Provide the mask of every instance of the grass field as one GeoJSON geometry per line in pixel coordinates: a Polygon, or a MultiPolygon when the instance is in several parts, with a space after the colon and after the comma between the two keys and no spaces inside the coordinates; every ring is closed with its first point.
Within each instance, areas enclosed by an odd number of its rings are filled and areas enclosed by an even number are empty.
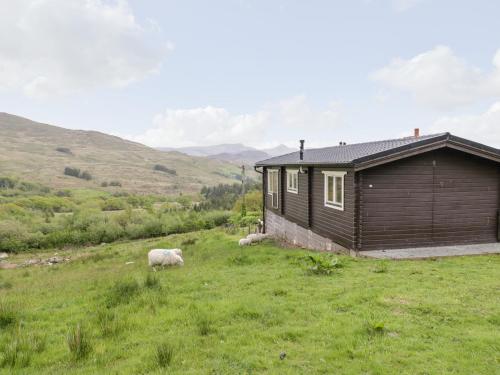
{"type": "MultiPolygon", "coordinates": [[[[328,276],[310,274],[303,257],[310,252],[292,249],[283,249],[270,242],[240,249],[236,244],[238,236],[215,230],[59,252],[73,256],[73,261],[65,264],[0,271],[0,324],[1,374],[147,374],[151,373],[200,374],[500,374],[500,256],[465,257],[438,260],[390,262],[339,257],[341,266],[328,276]],[[146,254],[152,247],[175,247],[183,248],[185,266],[153,272],[148,268],[146,254]]],[[[16,255],[10,259],[19,262],[28,257],[50,257],[54,252],[16,255]]]]}

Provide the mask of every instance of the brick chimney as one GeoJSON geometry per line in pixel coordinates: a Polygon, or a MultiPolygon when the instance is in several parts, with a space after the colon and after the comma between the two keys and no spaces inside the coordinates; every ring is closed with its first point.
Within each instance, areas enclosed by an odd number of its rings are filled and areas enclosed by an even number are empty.
{"type": "Polygon", "coordinates": [[[415,128],[414,131],[414,137],[417,138],[420,136],[420,130],[419,128],[415,128]]]}
{"type": "Polygon", "coordinates": [[[304,140],[300,140],[300,151],[299,156],[300,160],[303,160],[304,148],[304,142],[305,142],[304,140]]]}

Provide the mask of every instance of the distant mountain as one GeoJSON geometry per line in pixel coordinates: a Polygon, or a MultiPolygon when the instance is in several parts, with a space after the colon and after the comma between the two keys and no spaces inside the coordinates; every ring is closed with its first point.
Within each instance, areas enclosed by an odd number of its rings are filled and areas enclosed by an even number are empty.
{"type": "Polygon", "coordinates": [[[16,176],[24,180],[40,182],[53,188],[82,188],[99,187],[101,183],[113,180],[120,181],[125,191],[166,194],[177,194],[181,192],[198,192],[203,185],[212,185],[220,183],[231,183],[236,181],[240,174],[239,167],[229,162],[201,157],[190,156],[179,152],[161,152],[147,146],[95,131],[72,130],[36,122],[6,113],[0,113],[0,176],[16,176]],[[90,181],[65,175],[63,172],[66,167],[78,168],[82,171],[88,171],[93,177],[90,181]]]}
{"type": "Polygon", "coordinates": [[[247,150],[249,151],[244,151],[236,153],[222,153],[208,156],[208,158],[218,160],[230,162],[234,164],[243,165],[241,164],[253,165],[255,162],[266,159],[270,157],[270,155],[263,151],[257,150],[247,150]]]}
{"type": "Polygon", "coordinates": [[[262,151],[266,153],[272,157],[286,154],[298,151],[298,147],[296,148],[291,148],[285,145],[281,144],[273,148],[263,149],[262,151]]]}
{"type": "Polygon", "coordinates": [[[241,144],[220,144],[221,145],[177,148],[158,148],[158,150],[165,151],[177,151],[189,155],[207,157],[214,160],[226,161],[235,164],[243,164],[252,165],[256,162],[262,160],[272,157],[297,151],[296,149],[290,148],[282,144],[275,147],[261,150],[241,144]]]}
{"type": "Polygon", "coordinates": [[[164,151],[175,151],[183,153],[188,155],[195,156],[205,156],[203,157],[219,154],[234,154],[246,151],[252,151],[256,149],[246,146],[242,144],[218,144],[220,145],[206,146],[201,146],[185,147],[175,148],[161,147],[157,150],[164,151]]]}

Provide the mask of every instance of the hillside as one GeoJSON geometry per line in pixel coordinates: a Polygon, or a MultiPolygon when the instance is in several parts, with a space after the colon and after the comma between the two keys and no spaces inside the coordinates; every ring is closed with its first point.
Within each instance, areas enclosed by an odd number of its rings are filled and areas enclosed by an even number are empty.
{"type": "Polygon", "coordinates": [[[239,172],[238,167],[226,162],[191,156],[177,152],[162,152],[137,143],[94,131],[72,130],[36,122],[20,117],[0,112],[0,175],[16,176],[26,180],[36,181],[54,188],[100,187],[101,183],[115,180],[121,183],[124,190],[135,192],[177,194],[181,192],[198,192],[203,185],[235,182],[239,172]],[[72,167],[87,171],[94,177],[91,181],[63,175],[65,167],[72,167]],[[152,170],[156,164],[164,166],[170,170],[175,170],[170,173],[152,170]]]}

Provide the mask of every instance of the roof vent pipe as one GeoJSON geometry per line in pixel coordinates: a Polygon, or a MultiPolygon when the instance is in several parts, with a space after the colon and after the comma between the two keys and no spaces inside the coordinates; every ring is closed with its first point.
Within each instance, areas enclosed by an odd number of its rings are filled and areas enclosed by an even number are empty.
{"type": "Polygon", "coordinates": [[[300,140],[300,160],[303,160],[304,148],[304,142],[305,142],[304,140],[300,140]]]}
{"type": "Polygon", "coordinates": [[[419,128],[415,128],[414,131],[414,137],[417,138],[420,136],[420,130],[419,128]]]}

